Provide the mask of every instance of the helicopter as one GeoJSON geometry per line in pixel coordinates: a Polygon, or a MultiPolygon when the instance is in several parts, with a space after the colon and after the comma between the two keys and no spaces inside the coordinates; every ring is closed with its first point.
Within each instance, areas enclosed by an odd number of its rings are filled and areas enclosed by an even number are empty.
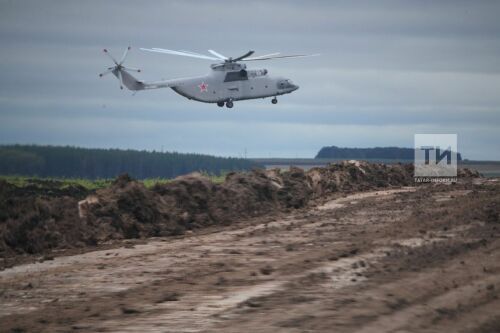
{"type": "Polygon", "coordinates": [[[142,72],[136,68],[125,67],[124,62],[131,48],[130,45],[123,54],[122,58],[118,61],[104,48],[104,52],[113,61],[115,66],[110,67],[98,76],[102,77],[111,73],[118,78],[121,90],[124,86],[130,90],[134,91],[164,88],[169,88],[190,100],[207,103],[215,103],[220,107],[232,108],[235,101],[272,97],[271,104],[278,104],[277,96],[291,93],[300,87],[289,79],[282,77],[269,77],[267,69],[259,69],[251,70],[242,62],[315,56],[320,54],[307,54],[284,55],[274,53],[251,57],[256,51],[250,51],[238,57],[227,57],[213,50],[208,50],[211,56],[184,50],[177,51],[159,48],[139,48],[143,51],[182,56],[218,62],[210,65],[211,70],[207,75],[194,77],[165,80],[154,82],[146,82],[137,79],[128,72],[142,72]]]}

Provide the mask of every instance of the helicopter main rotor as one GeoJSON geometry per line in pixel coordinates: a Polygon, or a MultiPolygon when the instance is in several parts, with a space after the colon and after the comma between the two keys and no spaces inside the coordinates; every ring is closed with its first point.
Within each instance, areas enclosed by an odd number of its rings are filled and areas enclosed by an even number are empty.
{"type": "Polygon", "coordinates": [[[254,57],[250,57],[256,52],[251,50],[244,54],[240,56],[234,58],[225,56],[213,50],[207,50],[212,56],[202,54],[194,52],[183,50],[178,50],[180,51],[158,48],[139,48],[144,51],[175,55],[183,56],[201,59],[219,61],[224,61],[224,63],[235,63],[241,61],[255,61],[276,59],[285,58],[294,58],[316,56],[320,54],[312,54],[280,55],[280,53],[273,53],[254,57]]]}

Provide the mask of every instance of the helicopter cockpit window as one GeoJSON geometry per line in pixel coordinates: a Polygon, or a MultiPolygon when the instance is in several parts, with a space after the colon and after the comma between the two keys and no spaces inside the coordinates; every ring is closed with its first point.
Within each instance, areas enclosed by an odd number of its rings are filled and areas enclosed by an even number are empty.
{"type": "Polygon", "coordinates": [[[287,80],[280,80],[277,85],[278,89],[282,89],[291,88],[294,86],[292,82],[290,80],[286,79],[287,80]]]}
{"type": "Polygon", "coordinates": [[[242,70],[234,72],[228,72],[226,75],[224,82],[241,81],[248,80],[248,74],[246,70],[242,69],[242,70]]]}

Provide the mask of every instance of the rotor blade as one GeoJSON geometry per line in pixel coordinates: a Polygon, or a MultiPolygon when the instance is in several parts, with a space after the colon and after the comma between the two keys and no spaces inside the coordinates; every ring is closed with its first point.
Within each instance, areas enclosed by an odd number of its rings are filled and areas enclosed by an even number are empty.
{"type": "Polygon", "coordinates": [[[247,61],[266,60],[274,59],[287,58],[294,58],[307,57],[318,56],[321,54],[312,54],[310,55],[290,55],[276,56],[272,56],[264,58],[257,58],[251,59],[253,58],[246,59],[241,60],[243,61],[247,61]]]}
{"type": "Polygon", "coordinates": [[[221,59],[222,60],[226,60],[229,58],[213,50],[208,50],[208,52],[221,59]]]}
{"type": "Polygon", "coordinates": [[[140,69],[127,67],[122,66],[122,68],[128,71],[141,72],[141,71],[140,69]]]}
{"type": "Polygon", "coordinates": [[[111,68],[104,72],[99,74],[100,77],[102,77],[112,72],[114,68],[113,66],[112,68],[111,68]]]}
{"type": "Polygon", "coordinates": [[[184,56],[209,60],[220,60],[220,59],[213,57],[202,55],[195,54],[177,51],[170,50],[157,48],[148,49],[146,48],[139,48],[144,51],[162,53],[167,54],[184,56]]]}
{"type": "Polygon", "coordinates": [[[279,55],[281,53],[277,52],[279,53],[273,53],[260,56],[253,57],[251,58],[246,58],[242,60],[251,60],[267,57],[279,55]]]}
{"type": "Polygon", "coordinates": [[[110,57],[113,62],[117,65],[118,65],[118,63],[114,57],[109,53],[107,49],[104,49],[103,52],[109,57],[110,57]]]}
{"type": "Polygon", "coordinates": [[[231,60],[234,61],[232,62],[241,60],[252,55],[255,51],[248,51],[247,53],[243,55],[233,59],[231,60]]]}
{"type": "Polygon", "coordinates": [[[120,83],[120,89],[123,89],[123,79],[122,75],[121,70],[118,69],[117,73],[120,83]]]}
{"type": "Polygon", "coordinates": [[[158,48],[152,48],[152,50],[159,51],[161,51],[163,53],[178,55],[185,56],[193,57],[197,58],[213,60],[218,60],[220,59],[209,56],[193,52],[189,51],[178,51],[166,49],[158,48]]]}
{"type": "MultiPolygon", "coordinates": [[[[177,50],[179,51],[175,51],[178,52],[186,53],[199,56],[204,56],[204,57],[208,55],[204,55],[199,53],[186,50],[177,50]]],[[[156,49],[158,48],[154,48],[152,49],[156,49]]]]}
{"type": "Polygon", "coordinates": [[[131,48],[129,45],[126,50],[125,50],[123,55],[119,63],[120,65],[123,64],[128,53],[131,48]]]}

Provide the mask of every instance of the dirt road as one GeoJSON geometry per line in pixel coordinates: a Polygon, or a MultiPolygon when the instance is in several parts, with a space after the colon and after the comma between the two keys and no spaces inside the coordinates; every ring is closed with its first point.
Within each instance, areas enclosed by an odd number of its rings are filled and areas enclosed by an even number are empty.
{"type": "Polygon", "coordinates": [[[293,211],[275,218],[259,218],[248,222],[204,230],[174,238],[156,238],[142,244],[124,243],[113,248],[17,266],[0,271],[0,331],[13,332],[347,332],[500,332],[500,223],[498,219],[500,200],[500,181],[478,179],[466,184],[412,187],[373,192],[363,192],[332,200],[315,207],[293,211]]]}

